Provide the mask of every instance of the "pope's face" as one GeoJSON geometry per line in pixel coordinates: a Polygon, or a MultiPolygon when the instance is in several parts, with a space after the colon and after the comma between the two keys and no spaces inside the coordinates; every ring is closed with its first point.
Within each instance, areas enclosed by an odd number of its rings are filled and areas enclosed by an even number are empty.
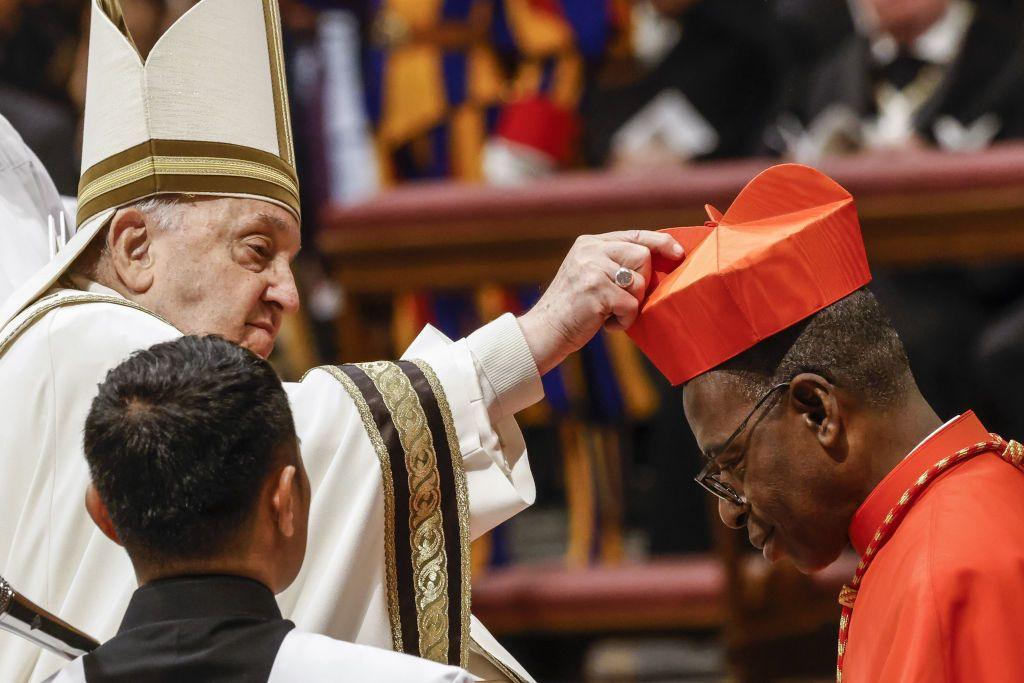
{"type": "Polygon", "coordinates": [[[690,426],[703,452],[716,455],[725,468],[720,477],[747,500],[743,508],[720,499],[719,512],[724,524],[737,529],[745,528],[752,544],[762,550],[769,562],[788,557],[802,571],[815,571],[833,562],[847,544],[847,531],[853,508],[841,482],[834,457],[825,452],[807,425],[806,416],[793,408],[787,390],[782,390],[754,413],[746,428],[723,453],[719,449],[749,413],[756,402],[739,392],[735,381],[713,372],[688,383],[684,391],[684,410],[690,426]]]}
{"type": "Polygon", "coordinates": [[[148,305],[187,334],[218,334],[247,348],[264,358],[271,353],[284,315],[298,310],[299,298],[290,265],[300,248],[300,227],[290,212],[276,205],[255,199],[215,198],[183,203],[174,208],[180,211],[171,225],[151,231],[151,252],[153,259],[153,284],[145,296],[148,305]]]}

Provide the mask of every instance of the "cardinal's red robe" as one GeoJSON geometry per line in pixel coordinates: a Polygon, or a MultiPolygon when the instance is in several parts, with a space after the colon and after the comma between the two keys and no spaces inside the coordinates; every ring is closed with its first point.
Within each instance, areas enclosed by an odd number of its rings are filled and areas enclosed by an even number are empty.
{"type": "MultiPolygon", "coordinates": [[[[868,568],[855,600],[843,669],[843,683],[934,682],[1017,682],[1024,678],[1024,473],[990,451],[959,464],[937,477],[919,497],[868,568]]],[[[971,411],[943,426],[914,450],[872,492],[851,520],[850,539],[861,556],[889,511],[919,476],[940,460],[965,447],[990,440],[990,434],[971,411]]]]}

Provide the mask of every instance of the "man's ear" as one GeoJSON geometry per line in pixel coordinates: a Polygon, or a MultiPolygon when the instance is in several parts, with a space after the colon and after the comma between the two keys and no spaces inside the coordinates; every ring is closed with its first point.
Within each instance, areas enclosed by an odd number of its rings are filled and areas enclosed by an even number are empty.
{"type": "Polygon", "coordinates": [[[835,386],[822,376],[814,373],[800,373],[790,383],[790,392],[792,407],[801,415],[806,427],[813,432],[823,448],[833,450],[840,440],[843,423],[835,386]]]}
{"type": "Polygon", "coordinates": [[[99,529],[110,539],[119,545],[123,545],[117,533],[106,506],[103,502],[92,482],[87,487],[85,502],[86,508],[90,516],[99,529]]]}
{"type": "Polygon", "coordinates": [[[281,534],[288,538],[292,537],[296,532],[296,516],[299,502],[295,495],[297,491],[296,482],[297,470],[294,465],[289,465],[281,469],[274,482],[271,501],[276,525],[281,534]]]}
{"type": "Polygon", "coordinates": [[[108,231],[107,243],[112,265],[119,279],[132,293],[141,294],[149,290],[153,283],[153,255],[151,249],[152,227],[148,222],[145,214],[132,206],[115,212],[108,231]]]}

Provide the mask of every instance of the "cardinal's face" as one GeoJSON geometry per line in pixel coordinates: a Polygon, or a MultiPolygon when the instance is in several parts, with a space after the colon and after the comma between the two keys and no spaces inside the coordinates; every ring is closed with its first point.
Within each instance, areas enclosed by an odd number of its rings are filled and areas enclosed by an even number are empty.
{"type": "Polygon", "coordinates": [[[218,334],[249,349],[264,358],[270,355],[281,326],[283,316],[299,309],[299,297],[290,265],[300,247],[299,225],[291,213],[277,205],[255,199],[213,198],[184,203],[171,209],[181,211],[169,219],[167,225],[152,231],[153,285],[146,298],[150,306],[184,332],[192,334],[218,334]]]}
{"type": "Polygon", "coordinates": [[[751,414],[757,399],[742,391],[736,380],[712,371],[689,383],[684,390],[684,408],[687,419],[702,451],[715,457],[722,468],[720,478],[744,498],[744,505],[719,500],[719,513],[724,523],[732,528],[746,530],[752,544],[762,550],[769,562],[788,557],[801,571],[811,572],[826,566],[836,559],[848,543],[847,531],[852,513],[856,508],[856,494],[843,483],[842,463],[822,447],[806,414],[794,400],[789,389],[782,390],[751,414]],[[746,427],[723,451],[723,446],[748,414],[752,416],[746,427]]]}

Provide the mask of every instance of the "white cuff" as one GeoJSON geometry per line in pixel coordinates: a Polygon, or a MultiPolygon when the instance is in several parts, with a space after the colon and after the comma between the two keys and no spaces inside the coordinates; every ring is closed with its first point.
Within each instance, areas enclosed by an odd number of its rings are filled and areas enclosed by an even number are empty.
{"type": "Polygon", "coordinates": [[[489,394],[496,399],[498,414],[490,416],[496,421],[514,414],[541,400],[544,395],[543,387],[535,360],[518,323],[514,315],[506,313],[468,336],[466,340],[482,380],[488,387],[481,387],[485,397],[489,394]]]}

